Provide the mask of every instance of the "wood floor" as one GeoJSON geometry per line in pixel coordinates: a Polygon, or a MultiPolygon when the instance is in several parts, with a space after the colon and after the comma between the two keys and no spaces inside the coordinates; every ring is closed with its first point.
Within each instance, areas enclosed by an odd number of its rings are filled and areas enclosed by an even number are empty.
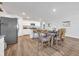
{"type": "Polygon", "coordinates": [[[42,49],[40,48],[41,46],[42,45],[38,46],[38,41],[33,39],[30,39],[29,36],[23,36],[18,38],[18,42],[16,44],[8,45],[8,47],[5,51],[5,56],[79,56],[79,40],[77,39],[70,38],[66,38],[64,42],[63,41],[63,45],[49,47],[45,47],[42,49]]]}

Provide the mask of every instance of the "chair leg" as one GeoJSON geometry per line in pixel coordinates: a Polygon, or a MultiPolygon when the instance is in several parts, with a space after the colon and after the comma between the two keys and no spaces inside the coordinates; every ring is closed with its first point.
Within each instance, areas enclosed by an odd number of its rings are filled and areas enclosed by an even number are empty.
{"type": "Polygon", "coordinates": [[[61,40],[58,40],[58,45],[61,45],[61,40]]]}
{"type": "Polygon", "coordinates": [[[42,50],[44,46],[43,47],[44,42],[42,42],[42,50]]]}
{"type": "Polygon", "coordinates": [[[62,43],[64,40],[64,38],[61,38],[62,43]]]}
{"type": "Polygon", "coordinates": [[[51,40],[50,45],[52,48],[53,42],[53,41],[51,40]]]}

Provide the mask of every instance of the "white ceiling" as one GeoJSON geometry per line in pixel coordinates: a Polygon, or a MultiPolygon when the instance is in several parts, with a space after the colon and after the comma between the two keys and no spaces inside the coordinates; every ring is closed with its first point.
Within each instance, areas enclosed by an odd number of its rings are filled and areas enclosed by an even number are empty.
{"type": "Polygon", "coordinates": [[[40,19],[40,18],[44,20],[45,20],[49,19],[47,20],[51,22],[51,20],[57,19],[61,18],[60,19],[64,17],[67,17],[73,15],[79,14],[79,2],[72,2],[74,3],[70,2],[4,2],[3,5],[3,7],[7,13],[12,14],[13,14],[17,15],[22,16],[22,12],[25,12],[27,17],[28,15],[31,19],[36,20],[40,19]],[[56,12],[51,11],[55,8],[56,10],[56,12]]]}

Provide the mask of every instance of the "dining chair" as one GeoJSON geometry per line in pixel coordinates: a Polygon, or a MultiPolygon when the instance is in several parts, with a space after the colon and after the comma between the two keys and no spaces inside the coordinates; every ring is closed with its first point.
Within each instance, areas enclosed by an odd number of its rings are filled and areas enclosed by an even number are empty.
{"type": "Polygon", "coordinates": [[[55,33],[52,33],[50,32],[46,35],[50,36],[50,46],[51,48],[54,44],[54,41],[55,33]]]}
{"type": "Polygon", "coordinates": [[[33,29],[33,39],[38,39],[39,35],[38,34],[37,29],[33,29]]]}
{"type": "Polygon", "coordinates": [[[56,43],[57,44],[61,45],[65,38],[65,30],[66,32],[65,28],[62,28],[57,31],[56,43]]]}
{"type": "Polygon", "coordinates": [[[64,42],[65,36],[66,29],[65,28],[61,28],[60,30],[59,28],[59,36],[62,42],[63,40],[64,42]]]}
{"type": "Polygon", "coordinates": [[[42,36],[44,35],[40,35],[39,40],[41,44],[42,48],[45,47],[49,46],[50,44],[51,36],[49,35],[48,34],[45,30],[43,33],[43,31],[41,32],[46,35],[42,36]]]}

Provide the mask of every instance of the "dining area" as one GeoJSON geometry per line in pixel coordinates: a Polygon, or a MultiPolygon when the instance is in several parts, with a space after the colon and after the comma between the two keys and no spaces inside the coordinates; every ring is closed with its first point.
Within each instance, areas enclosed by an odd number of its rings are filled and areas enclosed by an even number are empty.
{"type": "Polygon", "coordinates": [[[54,48],[52,47],[57,46],[61,45],[59,46],[63,45],[63,43],[65,40],[65,35],[66,29],[65,28],[61,28],[57,30],[55,27],[54,29],[51,30],[53,31],[49,31],[45,29],[33,29],[33,33],[36,34],[37,32],[38,36],[32,39],[36,39],[38,43],[38,49],[40,47],[42,49],[49,47],[54,48]]]}

